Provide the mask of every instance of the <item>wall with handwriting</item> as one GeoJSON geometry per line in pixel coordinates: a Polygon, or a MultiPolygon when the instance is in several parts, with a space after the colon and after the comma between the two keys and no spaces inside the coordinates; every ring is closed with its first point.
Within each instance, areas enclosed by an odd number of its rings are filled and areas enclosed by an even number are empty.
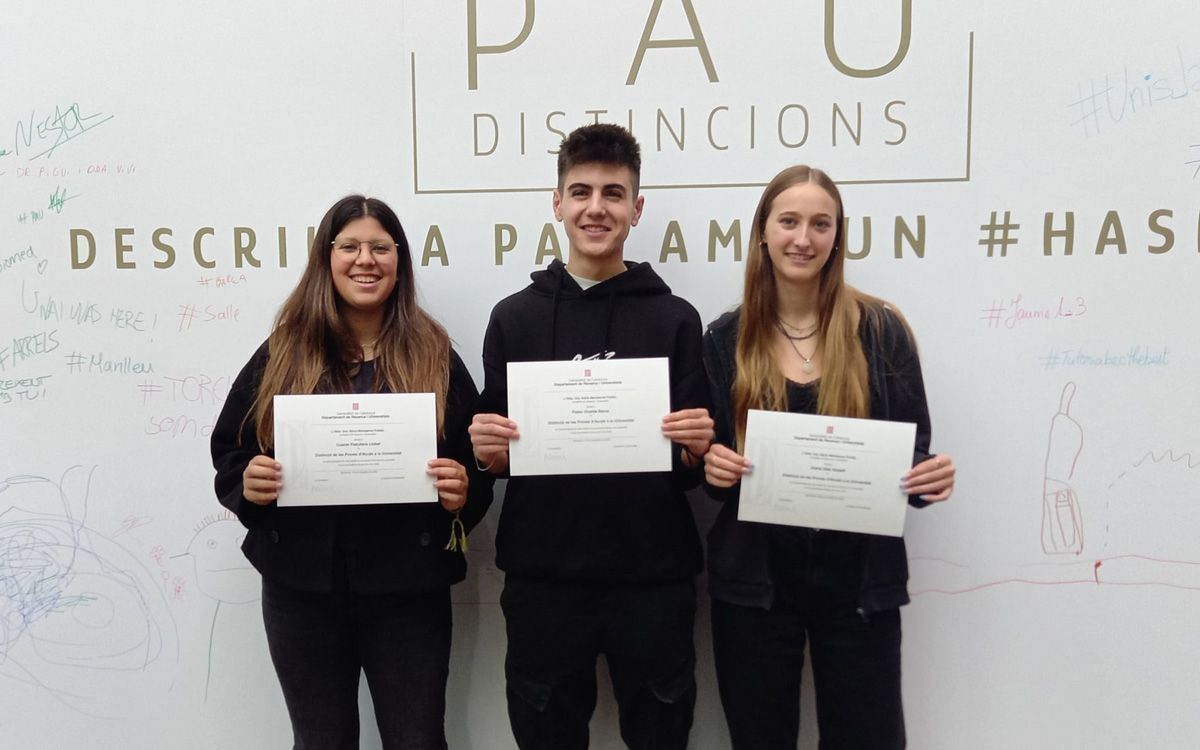
{"type": "MultiPolygon", "coordinates": [[[[95,3],[30,4],[0,23],[0,667],[0,729],[7,747],[237,748],[286,746],[290,729],[262,636],[258,580],[237,549],[244,531],[213,499],[207,439],[235,374],[269,330],[274,312],[301,272],[313,226],[333,200],[353,190],[380,196],[397,207],[416,252],[423,303],[445,323],[478,379],[481,337],[491,306],[566,247],[549,208],[557,140],[574,126],[599,119],[630,125],[643,144],[645,216],[629,238],[627,258],[647,261],[709,321],[737,302],[752,209],[767,178],[789,162],[820,164],[845,185],[850,281],[899,305],[918,334],[933,416],[935,449],[955,456],[960,478],[953,502],[908,515],[912,605],[904,609],[905,703],[913,748],[1193,748],[1200,733],[1200,638],[1200,398],[1197,394],[1200,245],[1200,7],[1186,0],[1145,8],[1108,3],[1103,13],[1029,0],[1000,4],[672,0],[603,4],[575,1],[434,2],[164,4],[132,0],[119,13],[95,3]]],[[[453,748],[511,749],[501,685],[504,637],[493,543],[496,508],[472,538],[470,577],[455,589],[455,635],[447,728],[453,748]]],[[[699,700],[693,747],[727,748],[712,669],[705,595],[697,625],[699,700]]],[[[603,694],[593,726],[594,747],[620,747],[612,701],[603,694]]],[[[810,683],[805,683],[803,738],[816,738],[810,683]]],[[[716,508],[700,493],[692,501],[704,529],[716,508]]],[[[364,697],[365,747],[377,747],[364,697]]]]}

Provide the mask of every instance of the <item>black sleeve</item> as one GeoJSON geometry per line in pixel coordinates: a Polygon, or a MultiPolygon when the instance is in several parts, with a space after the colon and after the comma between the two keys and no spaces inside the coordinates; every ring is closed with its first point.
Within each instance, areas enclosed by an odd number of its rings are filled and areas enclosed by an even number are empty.
{"type": "MultiPolygon", "coordinates": [[[[671,411],[703,407],[711,412],[708,382],[701,355],[701,339],[702,329],[698,313],[688,304],[687,314],[678,331],[670,364],[671,411]]],[[[678,485],[685,490],[698,486],[703,478],[703,463],[691,468],[683,463],[680,446],[674,446],[672,453],[673,474],[678,485]]]]}
{"type": "Polygon", "coordinates": [[[473,455],[468,428],[479,404],[479,396],[471,375],[457,353],[451,350],[450,371],[444,418],[444,437],[438,456],[455,459],[466,468],[469,483],[466,503],[460,512],[460,519],[468,532],[484,517],[492,501],[494,479],[490,473],[478,469],[473,455]]]}
{"type": "Polygon", "coordinates": [[[260,526],[276,507],[274,503],[262,506],[249,502],[243,495],[243,472],[252,458],[260,453],[256,435],[257,425],[251,412],[259,384],[268,356],[265,342],[235,378],[213,430],[210,442],[211,455],[216,474],[214,484],[217,497],[221,504],[237,516],[240,522],[249,529],[260,526]]]}
{"type": "MultiPolygon", "coordinates": [[[[913,459],[914,466],[930,457],[931,426],[920,363],[915,342],[907,329],[890,309],[885,308],[881,317],[882,321],[881,343],[885,356],[884,368],[890,420],[917,424],[913,459]]],[[[930,504],[915,495],[910,495],[908,503],[919,508],[930,504]]]]}
{"type": "MultiPolygon", "coordinates": [[[[498,320],[497,309],[493,308],[483,341],[482,361],[484,372],[484,387],[474,413],[493,413],[508,417],[507,378],[508,353],[505,344],[502,327],[498,320]]],[[[492,478],[509,478],[508,470],[501,473],[486,472],[492,478]]],[[[473,451],[470,456],[470,465],[476,467],[473,451]]]]}
{"type": "MultiPolygon", "coordinates": [[[[705,334],[703,340],[703,360],[709,384],[712,407],[711,413],[715,424],[715,442],[736,450],[736,430],[732,402],[732,388],[735,368],[710,328],[705,334]]],[[[740,491],[740,482],[728,488],[715,487],[705,482],[705,491],[714,499],[722,502],[738,498],[740,491]]]]}

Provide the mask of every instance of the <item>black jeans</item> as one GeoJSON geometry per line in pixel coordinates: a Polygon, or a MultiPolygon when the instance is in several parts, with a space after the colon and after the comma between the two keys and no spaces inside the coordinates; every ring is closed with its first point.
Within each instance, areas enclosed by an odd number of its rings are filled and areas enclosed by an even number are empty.
{"type": "Polygon", "coordinates": [[[900,663],[901,627],[898,609],[861,617],[852,598],[824,594],[819,590],[810,590],[800,606],[766,610],[713,600],[711,613],[715,662],[720,695],[734,750],[796,750],[799,730],[801,673],[806,639],[810,643],[821,750],[897,750],[905,746],[900,663]]]}
{"type": "Polygon", "coordinates": [[[596,703],[596,657],[606,655],[618,709],[621,735],[630,750],[683,750],[687,744],[695,702],[693,627],[695,614],[695,592],[693,580],[645,585],[541,582],[508,576],[501,599],[508,638],[506,665],[508,709],[513,732],[520,750],[581,750],[589,745],[588,725],[596,703]]]}
{"type": "Polygon", "coordinates": [[[295,750],[351,750],[359,747],[358,687],[361,671],[366,674],[384,750],[445,750],[444,728],[445,698],[451,636],[451,613],[448,589],[428,594],[358,594],[347,591],[324,593],[299,592],[273,584],[264,577],[262,603],[268,645],[292,723],[295,750]]]}

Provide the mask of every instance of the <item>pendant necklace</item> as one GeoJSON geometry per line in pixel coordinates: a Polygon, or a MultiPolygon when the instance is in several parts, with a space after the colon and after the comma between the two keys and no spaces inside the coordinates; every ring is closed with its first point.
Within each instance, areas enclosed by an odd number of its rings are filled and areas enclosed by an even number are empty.
{"type": "Polygon", "coordinates": [[[783,326],[782,322],[777,319],[776,323],[779,330],[785,337],[792,348],[803,361],[802,369],[805,374],[812,374],[815,368],[813,364],[813,359],[817,353],[815,349],[812,357],[806,357],[799,349],[795,342],[799,340],[810,338],[816,334],[816,330],[809,334],[800,338],[795,339],[787,333],[783,326]]]}

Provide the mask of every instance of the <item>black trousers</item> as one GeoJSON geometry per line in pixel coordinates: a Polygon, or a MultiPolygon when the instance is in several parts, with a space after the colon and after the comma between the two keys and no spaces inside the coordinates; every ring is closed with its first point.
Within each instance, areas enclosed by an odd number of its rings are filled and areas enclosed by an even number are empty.
{"type": "Polygon", "coordinates": [[[853,598],[810,589],[801,602],[769,611],[712,600],[712,623],[714,654],[720,695],[734,750],[796,750],[799,736],[801,674],[806,640],[810,645],[821,750],[897,750],[905,747],[900,664],[901,628],[899,610],[887,610],[865,618],[857,613],[853,598]]]}
{"type": "Polygon", "coordinates": [[[262,605],[268,645],[292,723],[295,750],[356,750],[359,746],[358,686],[361,672],[366,674],[384,750],[445,750],[444,719],[451,632],[449,588],[429,594],[360,594],[344,591],[325,594],[293,591],[264,579],[262,605]]]}
{"type": "Polygon", "coordinates": [[[509,642],[505,665],[509,716],[513,732],[520,750],[581,750],[589,746],[588,725],[596,704],[596,661],[599,654],[606,655],[618,709],[621,736],[630,750],[682,750],[686,748],[696,699],[694,644],[695,590],[693,580],[649,585],[554,583],[507,577],[501,599],[509,642]]]}

